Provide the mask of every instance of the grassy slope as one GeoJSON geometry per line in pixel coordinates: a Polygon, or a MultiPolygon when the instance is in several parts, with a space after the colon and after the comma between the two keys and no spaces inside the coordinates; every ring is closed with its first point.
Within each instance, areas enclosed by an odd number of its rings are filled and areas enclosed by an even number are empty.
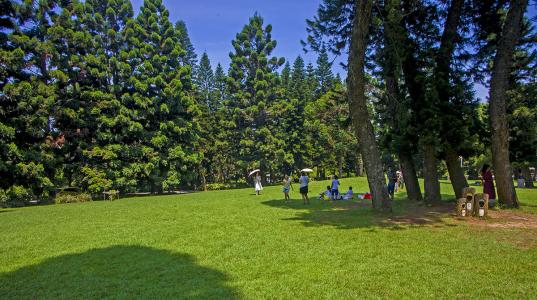
{"type": "MultiPolygon", "coordinates": [[[[537,248],[518,248],[508,240],[520,235],[523,230],[480,230],[444,219],[437,219],[433,226],[383,226],[366,206],[348,210],[315,200],[307,207],[302,204],[297,193],[292,193],[293,203],[286,205],[282,203],[280,187],[268,187],[261,196],[253,196],[253,189],[200,193],[185,195],[124,199],[117,201],[0,210],[0,298],[97,298],[170,297],[233,298],[379,298],[537,298],[537,248]]],[[[526,210],[534,211],[537,204],[537,190],[520,192],[526,210]]],[[[351,183],[356,191],[365,191],[367,185],[365,179],[342,179],[344,189],[351,183]]],[[[310,190],[320,193],[327,182],[314,182],[310,190]]],[[[404,201],[396,201],[396,213],[404,210],[404,201]]],[[[443,192],[449,197],[450,185],[443,183],[443,192]]]]}

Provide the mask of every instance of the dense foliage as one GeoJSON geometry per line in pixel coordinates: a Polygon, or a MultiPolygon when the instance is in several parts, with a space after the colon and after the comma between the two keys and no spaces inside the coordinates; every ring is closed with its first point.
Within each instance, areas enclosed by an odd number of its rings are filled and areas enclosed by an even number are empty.
{"type": "MultiPolygon", "coordinates": [[[[232,61],[227,75],[219,63],[214,71],[206,52],[198,59],[183,21],[172,23],[166,8],[160,0],[146,0],[136,17],[129,0],[90,0],[86,1],[2,1],[0,124],[0,198],[4,204],[17,205],[33,200],[49,200],[60,187],[75,186],[97,196],[106,191],[159,193],[170,190],[208,188],[215,185],[230,186],[244,181],[246,173],[253,168],[261,168],[274,179],[303,167],[322,166],[313,162],[328,149],[312,147],[311,143],[319,144],[306,128],[306,107],[324,95],[336,84],[326,52],[320,54],[317,68],[298,57],[292,70],[280,70],[285,59],[270,56],[277,44],[271,35],[271,25],[265,25],[261,16],[254,15],[232,43],[234,50],[230,55],[232,61]]],[[[337,166],[335,158],[323,161],[322,165],[335,170],[337,166]]],[[[349,113],[343,110],[341,118],[346,119],[349,113]]],[[[355,156],[349,152],[341,161],[355,156]]],[[[345,171],[355,169],[349,165],[345,171]]]]}
{"type": "MultiPolygon", "coordinates": [[[[471,176],[477,176],[476,167],[491,160],[488,105],[477,101],[472,87],[475,82],[486,84],[492,75],[492,63],[502,40],[503,22],[511,6],[509,1],[434,1],[373,1],[365,54],[365,106],[369,112],[359,116],[373,125],[371,140],[358,143],[350,112],[354,110],[350,90],[332,70],[331,54],[349,54],[357,5],[370,1],[324,0],[315,17],[307,22],[309,35],[304,45],[318,53],[316,61],[308,62],[299,56],[291,60],[272,56],[277,44],[272,35],[272,26],[256,13],[231,42],[231,66],[213,65],[208,54],[197,55],[184,21],[172,22],[162,0],[145,0],[137,17],[129,0],[43,1],[0,1],[0,202],[18,205],[33,200],[51,200],[59,188],[73,186],[96,196],[106,191],[159,193],[180,189],[208,189],[237,186],[246,182],[249,170],[261,168],[264,180],[278,180],[285,174],[292,174],[305,167],[315,168],[314,176],[324,178],[331,175],[362,174],[367,161],[361,149],[376,149],[378,143],[382,161],[374,168],[395,167],[403,169],[411,199],[422,200],[417,176],[425,175],[426,200],[439,199],[438,177],[449,175],[456,193],[467,183],[459,163],[459,155],[472,164],[471,176]]],[[[509,128],[510,160],[527,178],[537,161],[536,56],[534,20],[525,19],[521,27],[521,38],[515,47],[506,111],[509,128]]],[[[382,173],[376,171],[377,185],[382,183],[382,173]]]]}
{"type": "MultiPolygon", "coordinates": [[[[459,157],[483,164],[485,159],[493,163],[497,178],[506,178],[497,183],[501,204],[516,207],[516,197],[512,184],[512,164],[524,167],[525,178],[530,178],[529,166],[534,166],[537,155],[535,146],[534,93],[532,87],[535,77],[530,75],[535,65],[535,39],[534,20],[523,18],[527,3],[523,0],[510,1],[498,0],[484,1],[462,0],[440,1],[429,0],[419,1],[388,0],[384,1],[361,0],[324,0],[313,18],[308,21],[308,38],[303,44],[306,48],[323,53],[325,44],[334,55],[349,54],[349,79],[358,78],[363,72],[374,89],[368,102],[374,106],[374,115],[368,116],[376,125],[376,134],[380,141],[385,165],[399,165],[407,183],[414,182],[414,187],[408,185],[409,197],[420,201],[421,197],[416,175],[422,174],[425,180],[425,200],[432,202],[440,199],[438,178],[445,164],[456,196],[460,196],[463,188],[468,185],[459,157]],[[354,51],[363,44],[354,37],[364,38],[364,23],[368,23],[370,34],[366,37],[365,70],[353,70],[351,60],[356,59],[354,51]],[[477,83],[490,86],[489,111],[483,115],[483,104],[479,104],[472,87],[477,83]],[[360,24],[362,36],[353,34],[360,24]],[[508,73],[515,73],[507,85],[508,73]],[[488,148],[500,149],[492,152],[492,160],[488,148]]],[[[374,141],[361,140],[363,155],[376,147],[374,141]]],[[[378,163],[373,159],[368,162],[378,168],[378,163]]]]}

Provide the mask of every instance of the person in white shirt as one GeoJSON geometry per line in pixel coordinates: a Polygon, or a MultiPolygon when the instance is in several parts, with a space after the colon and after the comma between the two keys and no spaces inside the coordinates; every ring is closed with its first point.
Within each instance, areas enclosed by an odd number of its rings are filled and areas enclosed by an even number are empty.
{"type": "Polygon", "coordinates": [[[290,176],[286,175],[285,176],[283,182],[283,191],[285,199],[285,201],[286,203],[289,199],[290,201],[289,192],[292,187],[292,179],[290,176]]]}
{"type": "Polygon", "coordinates": [[[345,195],[343,196],[343,200],[348,200],[352,199],[354,194],[352,188],[353,187],[349,187],[349,189],[345,195]]]}
{"type": "Polygon", "coordinates": [[[257,172],[255,179],[254,177],[255,189],[256,195],[260,195],[261,190],[263,190],[263,188],[261,182],[261,176],[257,172]]]}
{"type": "Polygon", "coordinates": [[[299,179],[300,187],[300,191],[304,204],[309,204],[308,191],[308,187],[309,179],[305,172],[303,172],[302,171],[301,176],[299,179]]]}

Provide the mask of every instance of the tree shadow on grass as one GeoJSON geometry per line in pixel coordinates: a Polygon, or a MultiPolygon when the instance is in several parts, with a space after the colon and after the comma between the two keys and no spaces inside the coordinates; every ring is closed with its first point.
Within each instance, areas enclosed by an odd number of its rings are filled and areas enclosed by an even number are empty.
{"type": "Polygon", "coordinates": [[[394,213],[378,213],[374,211],[371,206],[371,202],[357,201],[342,201],[330,202],[315,200],[309,205],[305,205],[296,200],[286,203],[281,200],[269,200],[261,203],[269,206],[286,209],[296,209],[297,212],[294,217],[282,219],[289,221],[297,221],[302,223],[305,227],[329,226],[333,226],[339,229],[369,228],[373,230],[376,228],[384,228],[392,230],[404,230],[409,228],[424,227],[449,227],[457,225],[444,220],[450,215],[454,208],[452,203],[441,202],[435,205],[430,207],[405,200],[397,200],[393,202],[394,213]]]}
{"type": "Polygon", "coordinates": [[[116,246],[107,248],[90,250],[79,254],[71,254],[48,259],[39,264],[25,267],[12,272],[0,275],[0,294],[3,299],[80,299],[121,298],[125,299],[144,298],[164,299],[189,298],[211,298],[218,299],[239,298],[239,294],[226,285],[227,276],[219,271],[197,265],[194,258],[189,255],[174,253],[168,251],[138,246],[116,246]]]}

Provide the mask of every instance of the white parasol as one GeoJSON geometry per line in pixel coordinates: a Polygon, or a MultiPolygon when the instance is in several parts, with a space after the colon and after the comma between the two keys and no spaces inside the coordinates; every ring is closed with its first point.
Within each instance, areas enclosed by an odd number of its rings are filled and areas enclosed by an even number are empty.
{"type": "Polygon", "coordinates": [[[313,172],[313,170],[309,168],[304,168],[306,169],[302,169],[301,172],[313,172]]]}
{"type": "Polygon", "coordinates": [[[260,172],[260,170],[258,169],[254,169],[256,170],[251,171],[248,176],[249,176],[249,177],[258,172],[260,172]]]}

